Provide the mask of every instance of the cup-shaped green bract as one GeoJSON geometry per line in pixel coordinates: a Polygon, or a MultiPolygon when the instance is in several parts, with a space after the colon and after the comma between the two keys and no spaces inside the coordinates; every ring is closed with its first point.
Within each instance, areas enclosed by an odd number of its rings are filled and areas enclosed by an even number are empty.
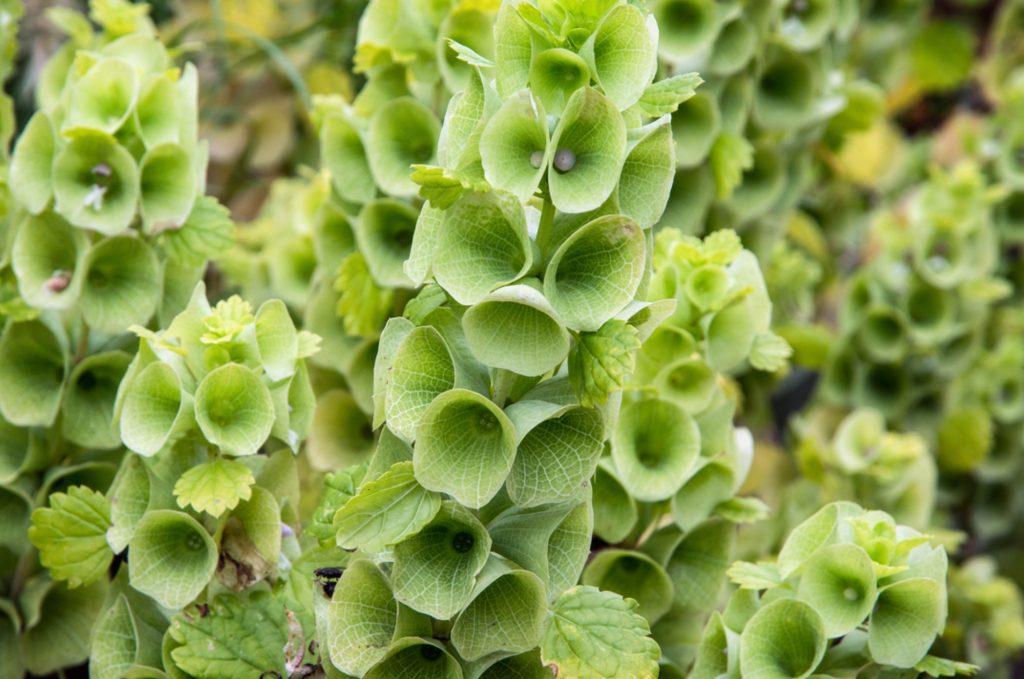
{"type": "Polygon", "coordinates": [[[636,524],[639,514],[636,501],[621,482],[609,458],[604,458],[599,463],[592,481],[593,491],[594,534],[610,544],[619,543],[628,536],[636,524]]]}
{"type": "Polygon", "coordinates": [[[708,63],[708,71],[718,76],[727,76],[736,73],[745,67],[753,57],[759,45],[758,29],[753,22],[741,14],[724,25],[716,39],[708,63]]]}
{"type": "Polygon", "coordinates": [[[171,510],[154,510],[146,513],[129,544],[129,577],[132,587],[151,597],[163,606],[173,609],[182,609],[203,591],[213,576],[217,565],[218,553],[214,541],[204,528],[188,514],[171,510]]]}
{"type": "Polygon", "coordinates": [[[412,98],[399,98],[388,102],[379,109],[371,120],[366,139],[367,157],[375,180],[384,191],[392,195],[406,197],[415,195],[419,187],[410,178],[412,164],[428,164],[434,161],[440,124],[437,118],[431,110],[412,98]]]}
{"type": "Polygon", "coordinates": [[[670,119],[666,116],[637,131],[643,136],[634,141],[623,165],[616,194],[620,212],[636,221],[644,229],[655,225],[662,216],[669,198],[676,166],[675,151],[676,146],[673,139],[670,119]]]}
{"type": "Polygon", "coordinates": [[[470,602],[455,620],[452,630],[452,643],[463,659],[472,662],[494,653],[523,653],[535,647],[539,643],[547,610],[547,600],[544,582],[535,573],[519,569],[499,558],[492,557],[479,576],[470,602]]]}
{"type": "Polygon", "coordinates": [[[674,585],[674,604],[686,610],[706,611],[714,607],[727,578],[726,572],[732,560],[736,533],[734,525],[721,519],[712,519],[702,523],[682,536],[664,561],[666,571],[674,585]]]}
{"type": "Polygon", "coordinates": [[[635,104],[655,74],[657,57],[657,45],[647,27],[647,20],[644,14],[633,5],[619,4],[606,14],[581,51],[590,65],[595,79],[605,94],[621,111],[635,104]]]}
{"type": "Polygon", "coordinates": [[[833,447],[837,463],[847,473],[856,473],[862,471],[867,467],[879,444],[886,429],[885,420],[879,411],[866,408],[861,408],[848,415],[840,424],[835,434],[833,447]]]}
{"type": "Polygon", "coordinates": [[[253,370],[242,365],[230,363],[216,369],[205,376],[195,392],[195,417],[200,428],[208,440],[226,452],[235,455],[250,455],[256,453],[269,436],[274,423],[274,406],[269,390],[253,370]]]}
{"type": "Polygon", "coordinates": [[[311,237],[303,235],[275,245],[267,254],[267,266],[271,288],[276,295],[290,305],[301,308],[311,295],[314,274],[317,266],[316,254],[311,237]]]}
{"type": "Polygon", "coordinates": [[[75,229],[59,216],[50,211],[37,216],[25,218],[20,225],[15,236],[11,254],[11,261],[19,286],[19,291],[24,300],[37,308],[52,309],[67,309],[77,300],[81,287],[81,272],[89,245],[88,240],[83,231],[75,229]]]}
{"type": "Polygon", "coordinates": [[[373,199],[376,193],[376,186],[370,168],[366,149],[359,131],[350,121],[340,114],[331,114],[323,122],[320,129],[320,146],[323,165],[330,173],[333,188],[343,199],[356,203],[366,203],[373,199]]]}
{"type": "Polygon", "coordinates": [[[693,167],[706,159],[721,127],[721,117],[716,98],[710,92],[698,92],[694,96],[683,102],[673,114],[671,127],[676,146],[676,161],[679,167],[684,168],[693,167]]]}
{"type": "Polygon", "coordinates": [[[594,409],[575,406],[564,406],[541,401],[523,400],[511,405],[507,411],[519,438],[516,455],[506,486],[510,499],[519,506],[532,506],[579,497],[587,482],[592,476],[603,448],[603,423],[600,413],[594,409]]]}
{"type": "Polygon", "coordinates": [[[798,593],[799,598],[809,604],[821,615],[826,636],[832,638],[843,636],[857,627],[865,620],[873,608],[877,594],[876,579],[872,560],[861,547],[848,543],[830,545],[820,550],[806,563],[801,572],[798,593]]]}
{"type": "Polygon", "coordinates": [[[498,289],[467,310],[462,319],[462,323],[470,350],[477,359],[489,366],[506,369],[522,375],[533,376],[544,374],[565,360],[569,349],[569,335],[544,295],[528,285],[516,285],[498,289]]]}
{"type": "Polygon", "coordinates": [[[257,311],[255,322],[255,339],[259,355],[259,360],[268,378],[275,382],[293,376],[296,372],[299,339],[297,330],[285,304],[280,300],[275,299],[264,302],[257,311]]]}
{"type": "Polygon", "coordinates": [[[627,149],[626,127],[622,116],[611,101],[594,89],[586,87],[577,91],[567,104],[559,123],[552,136],[552,151],[549,155],[548,183],[551,199],[557,209],[566,213],[581,213],[596,209],[604,203],[616,187],[627,149]]]}
{"type": "Polygon", "coordinates": [[[41,675],[51,674],[69,666],[80,664],[89,658],[91,635],[100,615],[109,589],[107,582],[102,580],[87,586],[72,589],[63,584],[50,581],[42,574],[28,581],[26,589],[32,595],[22,598],[23,605],[28,604],[32,607],[30,616],[21,635],[21,659],[30,673],[41,675]]]}
{"type": "Polygon", "coordinates": [[[705,463],[680,489],[672,499],[672,514],[674,522],[685,531],[690,531],[710,516],[718,504],[732,497],[736,488],[736,474],[726,462],[718,460],[705,463]]]}
{"type": "Polygon", "coordinates": [[[138,168],[130,153],[112,137],[104,133],[86,129],[76,129],[65,147],[58,152],[53,165],[53,184],[57,210],[70,222],[76,226],[91,229],[107,235],[115,235],[126,229],[134,218],[140,191],[138,168]]]}
{"type": "Polygon", "coordinates": [[[754,150],[752,166],[743,173],[741,181],[729,198],[728,205],[740,219],[750,219],[760,216],[769,210],[779,198],[785,188],[786,170],[782,156],[776,149],[768,145],[760,145],[754,150]]]}
{"type": "Polygon", "coordinates": [[[957,330],[958,300],[957,296],[919,279],[915,278],[908,287],[902,311],[907,324],[907,330],[915,339],[928,344],[934,344],[948,339],[957,330]]]}
{"type": "Polygon", "coordinates": [[[124,60],[113,58],[99,60],[75,81],[71,89],[67,112],[62,125],[62,129],[89,128],[111,134],[115,133],[127,121],[133,110],[138,94],[137,70],[124,60]]]}
{"type": "Polygon", "coordinates": [[[417,220],[417,213],[410,205],[391,199],[377,199],[365,205],[360,213],[356,226],[356,240],[373,277],[378,284],[389,287],[411,287],[411,283],[404,271],[403,264],[409,257],[417,220]]]}
{"type": "Polygon", "coordinates": [[[608,549],[598,552],[585,569],[581,580],[582,584],[596,587],[601,590],[612,591],[637,601],[639,605],[638,612],[652,624],[667,613],[672,604],[673,596],[672,583],[662,566],[645,554],[633,551],[618,549],[608,549]]]}
{"type": "Polygon", "coordinates": [[[578,581],[589,553],[593,524],[593,515],[590,502],[585,500],[552,504],[529,508],[512,507],[502,512],[489,523],[488,530],[493,542],[493,551],[534,572],[546,582],[549,602],[578,581]]]}
{"type": "Polygon", "coordinates": [[[643,231],[635,222],[621,215],[608,215],[594,220],[579,229],[563,242],[550,260],[544,276],[544,293],[558,315],[570,328],[586,331],[595,331],[633,299],[643,277],[646,253],[643,231]]]}
{"type": "Polygon", "coordinates": [[[113,333],[124,332],[131,324],[145,324],[155,313],[161,297],[160,265],[152,248],[140,238],[125,235],[106,238],[93,246],[85,259],[81,295],[81,308],[83,317],[90,326],[102,332],[113,333]]]}
{"type": "Polygon", "coordinates": [[[15,146],[9,170],[9,183],[13,193],[21,204],[31,213],[38,214],[48,205],[53,194],[53,161],[56,150],[56,142],[52,121],[45,111],[40,110],[35,113],[19,136],[15,146]]]}
{"type": "Polygon", "coordinates": [[[463,389],[453,389],[435,398],[421,416],[413,458],[417,480],[428,489],[447,493],[466,506],[478,508],[487,503],[500,489],[511,469],[515,453],[515,430],[510,420],[494,403],[479,394],[463,389]]]}
{"type": "Polygon", "coordinates": [[[368,560],[360,559],[347,566],[336,584],[326,614],[327,621],[325,638],[321,640],[325,647],[333,665],[343,672],[361,676],[386,655],[389,646],[394,639],[398,623],[399,609],[387,580],[378,567],[368,560]]]}
{"type": "Polygon", "coordinates": [[[949,289],[973,275],[976,267],[972,256],[975,252],[975,245],[984,238],[984,234],[959,232],[951,227],[930,229],[916,238],[913,244],[912,253],[916,270],[924,280],[939,288],[949,289]]]}
{"type": "Polygon", "coordinates": [[[471,305],[479,301],[488,293],[501,286],[509,284],[525,275],[533,265],[533,252],[522,207],[518,201],[490,192],[468,194],[446,210],[435,242],[432,269],[436,281],[460,304],[471,305]]]}
{"type": "Polygon", "coordinates": [[[542,105],[529,90],[524,89],[510,95],[488,121],[481,134],[479,150],[485,177],[490,184],[515,196],[521,201],[527,201],[537,189],[545,172],[549,156],[549,135],[545,110],[542,105]]]}
{"type": "Polygon", "coordinates": [[[717,383],[717,374],[702,359],[694,357],[681,359],[663,368],[656,378],[656,384],[664,398],[675,403],[693,416],[707,408],[715,394],[717,383]]]}
{"type": "Polygon", "coordinates": [[[126,352],[112,351],[88,356],[76,365],[69,378],[63,401],[61,426],[64,437],[71,442],[86,448],[101,449],[113,448],[119,445],[121,439],[113,425],[114,404],[119,383],[124,375],[131,358],[126,352]]]}
{"type": "Polygon", "coordinates": [[[857,373],[853,393],[855,402],[877,409],[887,416],[895,416],[904,411],[912,396],[911,379],[903,365],[895,363],[872,363],[860,367],[857,373]]]}
{"type": "Polygon", "coordinates": [[[763,606],[744,626],[740,643],[740,671],[744,678],[761,679],[805,678],[812,674],[824,655],[827,641],[821,616],[808,604],[792,599],[780,599],[763,606]]]}
{"type": "Polygon", "coordinates": [[[421,326],[412,330],[399,346],[387,375],[385,394],[385,411],[388,427],[405,440],[413,440],[424,413],[436,397],[455,387],[456,381],[455,365],[446,342],[435,328],[428,326],[421,326]]]}
{"type": "Polygon", "coordinates": [[[0,338],[0,414],[11,424],[22,426],[48,426],[52,424],[59,408],[63,386],[68,367],[68,354],[65,340],[46,324],[38,320],[17,323],[8,322],[0,338]]]}
{"type": "Polygon", "coordinates": [[[147,230],[153,233],[180,227],[189,215],[195,202],[198,187],[195,174],[195,163],[185,148],[177,144],[167,143],[149,149],[140,162],[140,205],[142,218],[147,230]]]}
{"type": "Polygon", "coordinates": [[[567,49],[556,47],[539,52],[533,57],[530,69],[530,91],[539,99],[548,114],[557,115],[563,111],[568,101],[577,90],[589,84],[591,77],[590,66],[577,54],[567,49]]]}
{"type": "Polygon", "coordinates": [[[900,581],[880,589],[875,607],[868,626],[868,647],[874,662],[904,668],[912,667],[923,658],[945,625],[946,613],[946,598],[944,586],[932,578],[916,577],[900,581]]]}
{"type": "Polygon", "coordinates": [[[144,456],[151,456],[162,450],[194,422],[192,398],[185,392],[175,370],[167,363],[157,361],[148,364],[132,377],[130,369],[125,379],[124,395],[120,409],[120,432],[123,443],[131,450],[144,456]]]}
{"type": "Polygon", "coordinates": [[[860,346],[867,355],[874,360],[886,362],[899,361],[905,356],[910,344],[903,316],[896,309],[879,304],[867,311],[857,331],[857,337],[860,346]]]}
{"type": "Polygon", "coordinates": [[[317,400],[312,427],[307,442],[306,451],[311,465],[319,471],[331,471],[367,461],[372,453],[375,440],[370,420],[359,408],[351,394],[344,389],[332,389],[320,395],[317,400]]]}
{"type": "Polygon", "coordinates": [[[754,116],[759,124],[765,128],[775,130],[787,130],[802,126],[813,114],[822,75],[811,57],[791,51],[781,49],[772,53],[767,57],[759,75],[753,105],[754,116]]]}
{"type": "Polygon", "coordinates": [[[676,493],[688,477],[700,450],[700,432],[692,417],[676,403],[657,398],[643,398],[623,405],[612,438],[612,455],[623,482],[634,497],[643,501],[658,501],[667,499],[676,493]]]}
{"type": "Polygon", "coordinates": [[[420,637],[404,637],[390,647],[384,659],[365,674],[363,679],[417,679],[423,677],[442,679],[460,679],[463,675],[459,662],[438,642],[420,637]]]}
{"type": "Polygon", "coordinates": [[[474,75],[472,66],[459,58],[457,53],[447,42],[451,40],[468,47],[478,54],[490,59],[494,52],[494,34],[492,29],[494,21],[494,14],[486,8],[470,6],[457,6],[446,15],[439,28],[437,43],[438,63],[442,76],[450,91],[457,92],[464,90],[474,75]]]}
{"type": "Polygon", "coordinates": [[[790,0],[783,9],[783,19],[779,26],[778,34],[780,39],[796,50],[805,51],[816,48],[823,42],[834,27],[839,3],[835,0],[790,0]]]}
{"type": "Polygon", "coordinates": [[[398,600],[413,609],[442,620],[450,619],[469,602],[476,576],[484,568],[491,546],[491,539],[487,531],[470,511],[453,503],[445,503],[429,524],[418,533],[394,546],[394,564],[392,572],[392,584],[395,596],[398,600]]]}
{"type": "Polygon", "coordinates": [[[659,30],[658,52],[662,58],[671,62],[685,61],[710,47],[720,28],[720,21],[716,3],[712,0],[658,0],[652,8],[659,30]]]}
{"type": "Polygon", "coordinates": [[[135,129],[147,149],[168,143],[190,143],[191,139],[182,139],[180,133],[183,115],[187,112],[181,102],[183,95],[178,83],[165,73],[155,73],[148,76],[143,80],[133,115],[135,129]]]}
{"type": "Polygon", "coordinates": [[[778,555],[778,564],[781,575],[786,578],[795,571],[820,548],[836,542],[847,523],[846,518],[863,513],[863,509],[851,502],[833,502],[820,509],[790,532],[778,555]]]}
{"type": "Polygon", "coordinates": [[[497,92],[503,99],[507,99],[515,93],[528,85],[530,69],[532,61],[532,31],[521,17],[515,5],[502,3],[498,11],[494,26],[495,82],[497,92]]]}

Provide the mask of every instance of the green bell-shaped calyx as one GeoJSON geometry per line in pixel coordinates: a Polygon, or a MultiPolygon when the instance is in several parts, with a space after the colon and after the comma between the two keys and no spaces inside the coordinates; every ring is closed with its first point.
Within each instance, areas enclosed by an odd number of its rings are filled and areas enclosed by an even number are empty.
{"type": "Polygon", "coordinates": [[[522,207],[517,201],[503,199],[494,193],[472,193],[465,196],[445,211],[434,245],[434,255],[431,268],[435,279],[456,302],[467,305],[473,305],[496,288],[511,283],[525,275],[533,265],[533,252],[522,207]]]}
{"type": "Polygon", "coordinates": [[[489,400],[475,392],[462,389],[453,389],[436,397],[422,414],[416,437],[414,456],[416,478],[425,488],[447,493],[466,506],[477,508],[487,503],[501,488],[512,466],[515,455],[515,429],[508,416],[489,400]]]}
{"type": "Polygon", "coordinates": [[[764,606],[745,624],[740,642],[740,669],[742,676],[757,679],[780,679],[784,677],[805,678],[812,674],[825,653],[827,639],[821,617],[811,606],[796,600],[780,599],[764,606]]]}
{"type": "Polygon", "coordinates": [[[535,573],[517,568],[501,558],[492,556],[478,576],[475,588],[468,604],[455,620],[452,629],[452,642],[461,657],[471,662],[495,653],[513,654],[528,651],[539,643],[547,611],[547,597],[544,583],[535,573]]]}
{"type": "Polygon", "coordinates": [[[76,129],[71,134],[70,140],[56,155],[53,166],[53,184],[57,210],[72,224],[108,235],[115,235],[125,230],[132,222],[140,195],[139,170],[133,157],[115,138],[102,132],[88,129],[76,129]]]}
{"type": "Polygon", "coordinates": [[[529,285],[520,284],[498,289],[467,310],[462,320],[467,342],[474,356],[484,364],[529,376],[543,375],[563,361],[568,354],[570,346],[569,334],[544,294],[529,285]]]}
{"type": "Polygon", "coordinates": [[[598,208],[614,190],[626,153],[626,129],[621,115],[610,100],[593,88],[585,87],[577,91],[568,102],[550,141],[555,151],[549,155],[548,183],[552,202],[561,212],[574,213],[584,212],[598,208]]]}
{"type": "Polygon", "coordinates": [[[144,324],[154,315],[160,301],[161,289],[159,272],[161,266],[153,249],[141,238],[126,235],[107,238],[96,243],[89,251],[83,266],[83,277],[80,303],[83,316],[90,326],[103,332],[113,333],[122,332],[134,324],[144,324]]]}
{"type": "Polygon", "coordinates": [[[472,597],[473,584],[478,573],[485,567],[492,538],[470,511],[454,503],[446,502],[430,522],[416,534],[395,545],[391,582],[396,599],[409,607],[438,619],[448,619],[465,607],[472,597]]]}
{"type": "Polygon", "coordinates": [[[612,452],[614,461],[625,485],[636,498],[647,501],[665,500],[675,494],[687,479],[700,451],[700,432],[694,420],[683,409],[671,402],[660,399],[648,398],[624,404],[618,423],[612,437],[612,452]]]}
{"type": "Polygon", "coordinates": [[[129,545],[131,560],[129,564],[129,576],[132,587],[150,596],[164,606],[174,609],[182,608],[192,601],[206,586],[214,574],[217,563],[217,548],[209,534],[197,521],[186,514],[170,510],[154,510],[147,513],[139,525],[129,545]]]}
{"type": "Polygon", "coordinates": [[[9,322],[0,335],[0,414],[11,424],[22,426],[50,426],[55,419],[59,408],[63,386],[68,370],[68,351],[66,338],[40,320],[19,323],[9,322]]]}
{"type": "Polygon", "coordinates": [[[89,248],[88,240],[84,233],[74,228],[59,216],[51,212],[45,212],[38,216],[26,218],[17,229],[11,254],[12,265],[19,284],[19,290],[24,300],[37,308],[50,309],[67,309],[78,299],[82,284],[82,273],[89,248]]]}
{"type": "Polygon", "coordinates": [[[138,94],[138,82],[137,71],[127,62],[118,58],[106,58],[98,61],[76,80],[71,89],[67,112],[61,128],[65,131],[83,127],[110,134],[117,132],[128,119],[134,108],[138,94]]]}
{"type": "Polygon", "coordinates": [[[417,192],[417,186],[410,178],[411,166],[415,164],[428,164],[434,161],[440,124],[433,112],[422,104],[411,98],[400,98],[389,102],[380,108],[371,120],[366,139],[367,158],[375,180],[384,191],[394,196],[412,196],[417,192]]]}
{"type": "Polygon", "coordinates": [[[578,230],[562,243],[549,262],[544,277],[544,293],[557,314],[572,329],[595,331],[634,298],[642,277],[646,249],[642,230],[636,223],[622,216],[610,215],[595,219],[578,230]]]}
{"type": "Polygon", "coordinates": [[[521,201],[526,201],[536,192],[544,175],[549,159],[549,133],[544,105],[528,90],[519,90],[505,99],[500,109],[491,116],[481,134],[479,145],[479,151],[485,176],[490,184],[515,196],[521,201]]]}
{"type": "Polygon", "coordinates": [[[253,455],[269,436],[274,422],[274,410],[270,392],[267,387],[251,369],[239,364],[228,364],[218,368],[207,375],[197,387],[195,395],[195,412],[196,422],[208,440],[229,453],[237,455],[253,455]]]}
{"type": "Polygon", "coordinates": [[[526,507],[572,499],[578,496],[593,475],[602,450],[603,424],[600,413],[594,409],[577,406],[566,406],[542,401],[522,400],[509,407],[507,413],[514,426],[518,439],[516,454],[506,485],[510,499],[518,505],[526,507]]]}

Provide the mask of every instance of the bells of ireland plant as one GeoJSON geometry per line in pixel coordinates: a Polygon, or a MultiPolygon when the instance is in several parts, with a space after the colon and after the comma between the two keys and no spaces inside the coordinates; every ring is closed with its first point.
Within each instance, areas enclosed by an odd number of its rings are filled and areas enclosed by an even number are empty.
{"type": "Polygon", "coordinates": [[[929,655],[929,650],[944,627],[947,614],[946,590],[947,558],[944,548],[931,545],[929,536],[897,523],[890,515],[849,502],[835,502],[824,507],[790,531],[775,561],[751,562],[738,561],[729,568],[729,577],[738,586],[724,614],[715,614],[704,630],[692,676],[711,677],[736,666],[743,677],[804,677],[835,673],[840,667],[905,669],[932,674],[938,669],[951,674],[972,671],[971,666],[929,655]]]}
{"type": "MultiPolygon", "coordinates": [[[[674,247],[649,231],[662,212],[676,164],[668,116],[701,82],[691,74],[654,82],[657,47],[649,15],[625,3],[567,5],[566,11],[523,3],[501,5],[493,27],[494,58],[453,42],[467,77],[449,103],[436,146],[436,164],[418,163],[411,174],[425,203],[417,214],[376,177],[388,198],[368,201],[355,229],[360,268],[377,291],[418,290],[377,334],[372,393],[373,428],[380,430],[370,456],[341,456],[349,466],[327,475],[314,526],[323,547],[355,550],[343,572],[325,581],[317,593],[317,628],[331,666],[352,676],[390,676],[400,662],[431,663],[446,677],[457,662],[474,676],[499,677],[512,670],[538,674],[546,664],[568,677],[652,676],[690,664],[659,651],[657,622],[668,649],[678,620],[700,625],[725,583],[736,524],[758,519],[766,508],[756,499],[735,497],[749,469],[753,449],[748,431],[732,427],[737,401],[725,385],[729,372],[751,364],[770,371],[784,364],[789,347],[769,330],[771,308],[758,264],[732,231],[674,247]],[[415,216],[401,281],[383,262],[398,249],[394,231],[407,217],[415,216]],[[593,533],[620,546],[586,566],[593,533]],[[660,445],[651,432],[670,432],[671,446],[660,445]],[[637,54],[616,60],[625,44],[637,54]],[[451,626],[450,636],[437,636],[438,625],[451,626]]],[[[368,135],[338,123],[321,126],[322,141],[350,163],[369,156],[368,135]]],[[[357,265],[345,262],[340,273],[351,286],[357,265]]]]}

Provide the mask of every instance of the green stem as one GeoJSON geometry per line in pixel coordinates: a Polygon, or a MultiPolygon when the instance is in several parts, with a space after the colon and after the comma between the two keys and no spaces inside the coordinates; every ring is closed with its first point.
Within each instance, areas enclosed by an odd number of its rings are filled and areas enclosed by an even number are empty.
{"type": "Polygon", "coordinates": [[[499,407],[503,407],[510,393],[518,378],[517,374],[509,370],[497,368],[492,373],[491,385],[492,399],[499,407]]]}
{"type": "Polygon", "coordinates": [[[540,252],[542,260],[546,258],[548,249],[552,234],[555,211],[555,207],[549,197],[545,195],[536,239],[536,243],[540,252]]]}

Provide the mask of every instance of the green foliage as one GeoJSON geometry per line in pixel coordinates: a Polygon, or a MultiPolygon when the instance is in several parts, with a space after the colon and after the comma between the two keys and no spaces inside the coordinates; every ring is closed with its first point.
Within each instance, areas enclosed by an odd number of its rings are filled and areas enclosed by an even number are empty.
{"type": "Polygon", "coordinates": [[[0,97],[0,534],[0,679],[67,671],[87,661],[91,677],[609,678],[1010,676],[1024,640],[1018,570],[1024,418],[1020,245],[1024,242],[1020,3],[991,7],[917,1],[524,0],[162,3],[92,0],[87,13],[0,0],[0,80],[14,77],[0,97]],[[67,39],[55,45],[39,26],[48,20],[67,39]]]}

